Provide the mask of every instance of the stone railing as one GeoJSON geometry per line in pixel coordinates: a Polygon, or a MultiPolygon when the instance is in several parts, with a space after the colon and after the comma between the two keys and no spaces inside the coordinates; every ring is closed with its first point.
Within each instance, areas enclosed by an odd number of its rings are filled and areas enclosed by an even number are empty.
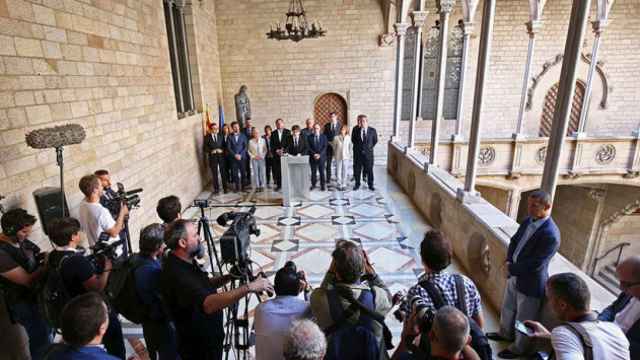
{"type": "MultiPolygon", "coordinates": [[[[389,143],[387,167],[390,174],[412,200],[433,227],[442,230],[453,243],[455,256],[481,290],[485,300],[499,310],[502,300],[506,280],[503,267],[506,257],[508,242],[517,229],[518,224],[499,210],[480,197],[464,203],[456,198],[456,189],[464,187],[460,181],[443,169],[431,167],[426,171],[424,165],[427,159],[424,155],[414,152],[406,154],[403,148],[393,143],[389,143]]],[[[550,267],[551,273],[572,272],[579,274],[588,282],[592,292],[592,306],[596,309],[601,309],[615,299],[613,295],[560,255],[555,255],[550,267]]],[[[503,150],[507,158],[509,143],[508,141],[502,150],[496,153],[496,162],[503,150]]]]}
{"type": "MultiPolygon", "coordinates": [[[[617,174],[629,178],[636,178],[640,173],[640,136],[634,137],[596,138],[585,138],[567,137],[564,145],[560,168],[560,174],[566,178],[571,178],[587,175],[617,174]]],[[[480,152],[478,162],[478,176],[496,176],[500,175],[512,178],[528,175],[542,175],[546,155],[548,138],[540,138],[512,139],[486,139],[481,142],[480,152]]],[[[438,165],[455,176],[464,176],[468,150],[468,142],[442,141],[438,150],[438,165]]],[[[418,143],[412,152],[419,153],[428,157],[430,152],[430,145],[426,143],[418,143]]]]}

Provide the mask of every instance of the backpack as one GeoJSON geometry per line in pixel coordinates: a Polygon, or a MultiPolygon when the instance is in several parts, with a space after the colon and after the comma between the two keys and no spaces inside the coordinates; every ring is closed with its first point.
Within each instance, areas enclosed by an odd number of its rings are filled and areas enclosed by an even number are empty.
{"type": "Polygon", "coordinates": [[[340,359],[363,360],[380,359],[382,355],[389,348],[393,348],[391,341],[391,333],[384,322],[384,316],[375,312],[375,294],[372,290],[363,290],[357,300],[350,289],[336,288],[327,291],[327,296],[331,318],[335,320],[333,325],[325,330],[328,341],[324,360],[336,360],[340,359]],[[383,342],[378,340],[373,330],[373,321],[379,322],[383,328],[383,342]],[[348,321],[358,310],[360,314],[358,320],[355,324],[348,321]],[[350,304],[345,310],[339,298],[347,299],[350,304]]]}
{"type": "Polygon", "coordinates": [[[112,269],[107,287],[105,288],[105,292],[109,300],[110,305],[120,314],[128,320],[136,324],[140,324],[146,320],[150,319],[150,311],[148,306],[142,302],[138,294],[135,278],[135,271],[145,263],[139,256],[131,256],[123,261],[122,263],[112,269]]]}
{"type": "MultiPolygon", "coordinates": [[[[479,355],[480,359],[487,360],[493,359],[492,352],[489,341],[481,327],[471,318],[467,312],[466,299],[466,293],[464,283],[464,279],[458,274],[453,274],[456,288],[457,299],[455,307],[463,313],[468,319],[470,327],[471,342],[471,346],[475,351],[479,355]]],[[[446,305],[442,292],[436,284],[429,280],[418,283],[418,284],[426,290],[436,309],[436,310],[446,305]]],[[[421,342],[421,346],[429,347],[428,341],[421,342]]]]}
{"type": "Polygon", "coordinates": [[[55,329],[59,329],[61,325],[61,316],[65,305],[72,299],[64,283],[64,280],[61,275],[61,270],[66,260],[73,256],[72,254],[67,254],[61,258],[57,264],[50,264],[50,265],[39,286],[40,288],[36,291],[37,301],[41,313],[48,325],[55,329]]]}

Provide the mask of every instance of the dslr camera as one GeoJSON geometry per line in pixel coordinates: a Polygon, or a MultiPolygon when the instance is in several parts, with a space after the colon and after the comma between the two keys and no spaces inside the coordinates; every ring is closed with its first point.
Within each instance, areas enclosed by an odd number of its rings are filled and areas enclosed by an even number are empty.
{"type": "Polygon", "coordinates": [[[120,257],[118,253],[118,248],[124,245],[124,238],[114,242],[108,242],[109,238],[109,233],[103,232],[100,236],[98,242],[94,246],[90,247],[92,253],[86,257],[94,266],[98,274],[103,273],[105,265],[105,259],[109,259],[113,262],[118,262],[120,257]]]}

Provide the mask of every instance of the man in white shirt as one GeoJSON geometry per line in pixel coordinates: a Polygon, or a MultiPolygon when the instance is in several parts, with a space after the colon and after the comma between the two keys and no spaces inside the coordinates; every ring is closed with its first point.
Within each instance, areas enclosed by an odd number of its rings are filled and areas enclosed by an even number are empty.
{"type": "Polygon", "coordinates": [[[556,360],[602,359],[613,360],[626,360],[630,359],[629,342],[620,328],[614,323],[597,320],[597,316],[590,310],[590,291],[585,281],[577,275],[572,273],[560,273],[549,278],[546,285],[546,292],[549,303],[554,312],[563,323],[555,328],[550,332],[538,322],[532,321],[524,321],[525,325],[533,331],[532,337],[550,340],[556,360]],[[585,345],[588,341],[592,344],[591,350],[585,345]]]}
{"type": "Polygon", "coordinates": [[[110,242],[119,240],[119,233],[123,230],[125,217],[129,212],[127,206],[123,203],[115,221],[108,210],[100,204],[100,198],[103,194],[103,188],[98,177],[92,174],[82,177],[79,184],[79,188],[86,197],[81,201],[79,208],[79,219],[82,229],[87,236],[90,246],[94,246],[98,241],[102,233],[108,234],[110,242]]]}
{"type": "Polygon", "coordinates": [[[636,255],[627,258],[620,262],[616,269],[617,274],[622,292],[616,300],[599,314],[598,319],[605,321],[610,321],[616,323],[626,335],[630,343],[631,360],[640,360],[640,256],[636,255]]]}
{"type": "Polygon", "coordinates": [[[257,306],[255,313],[256,353],[256,360],[281,360],[284,343],[290,327],[293,321],[310,315],[309,303],[297,297],[307,285],[303,273],[298,273],[294,263],[290,261],[276,273],[274,283],[275,298],[262,303],[257,306]]]}

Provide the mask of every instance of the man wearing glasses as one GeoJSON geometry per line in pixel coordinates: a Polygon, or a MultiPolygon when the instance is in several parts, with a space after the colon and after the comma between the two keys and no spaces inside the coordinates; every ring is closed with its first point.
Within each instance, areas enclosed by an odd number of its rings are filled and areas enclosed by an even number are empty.
{"type": "Polygon", "coordinates": [[[598,316],[599,320],[615,322],[623,331],[626,335],[630,343],[630,348],[631,360],[640,360],[640,256],[635,255],[627,258],[618,265],[616,270],[622,292],[618,298],[598,316]]]}

